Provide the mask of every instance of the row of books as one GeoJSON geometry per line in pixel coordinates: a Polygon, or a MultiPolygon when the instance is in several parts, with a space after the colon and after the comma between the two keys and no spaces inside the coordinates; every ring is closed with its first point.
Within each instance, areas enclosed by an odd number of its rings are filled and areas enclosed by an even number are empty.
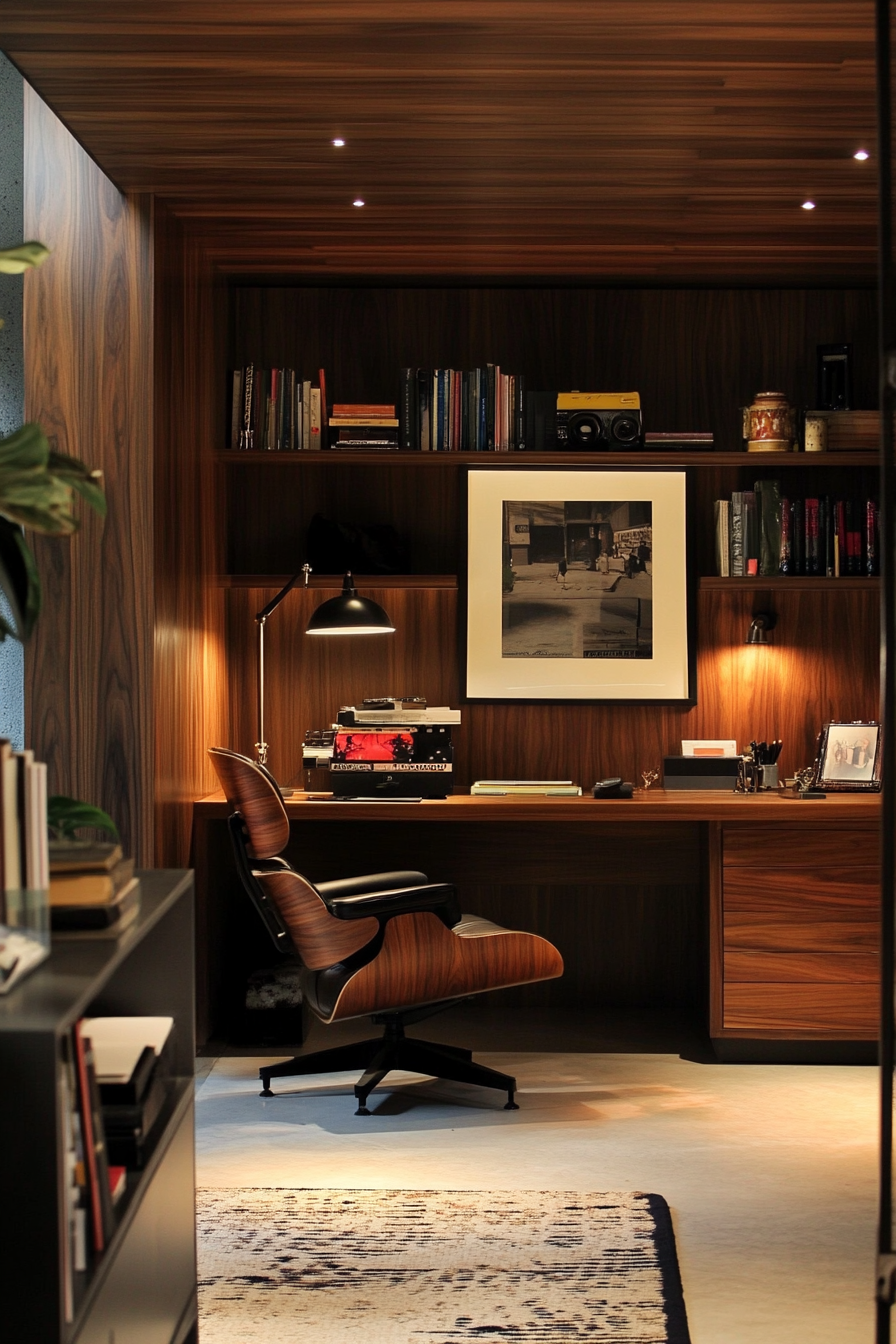
{"type": "Polygon", "coordinates": [[[511,451],[523,448],[525,439],[525,378],[521,375],[503,373],[498,365],[490,364],[470,371],[443,369],[432,370],[405,368],[401,370],[399,409],[399,439],[401,448],[427,451],[511,451]]]}
{"type": "Polygon", "coordinates": [[[141,1168],[146,1158],[151,1135],[170,1092],[170,1047],[173,1018],[114,1017],[79,1020],[63,1042],[59,1082],[60,1113],[65,1159],[64,1193],[65,1233],[62,1242],[64,1317],[68,1324],[74,1319],[76,1274],[83,1274],[110,1243],[117,1223],[117,1207],[128,1186],[128,1170],[141,1168]]]}
{"type": "Polygon", "coordinates": [[[0,993],[5,994],[50,954],[46,912],[46,893],[49,883],[47,808],[47,769],[44,763],[35,761],[33,751],[14,752],[9,739],[0,739],[0,993]]]}
{"type": "Polygon", "coordinates": [[[230,387],[228,447],[233,450],[296,451],[319,448],[325,445],[327,436],[326,383],[324,370],[319,370],[317,383],[301,378],[293,368],[261,368],[251,363],[231,372],[230,387]]]}
{"type": "Polygon", "coordinates": [[[827,496],[792,499],[783,495],[778,480],[757,481],[752,491],[735,492],[730,499],[715,502],[715,540],[717,573],[722,577],[780,576],[871,576],[879,573],[879,509],[874,500],[837,500],[827,496]]]}

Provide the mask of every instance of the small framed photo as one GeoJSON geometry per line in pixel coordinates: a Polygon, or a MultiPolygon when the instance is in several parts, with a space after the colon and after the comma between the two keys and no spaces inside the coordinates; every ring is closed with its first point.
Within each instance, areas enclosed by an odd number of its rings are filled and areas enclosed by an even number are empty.
{"type": "Polygon", "coordinates": [[[880,763],[880,724],[876,722],[856,722],[829,722],[822,731],[815,786],[826,791],[878,791],[881,786],[880,763]]]}

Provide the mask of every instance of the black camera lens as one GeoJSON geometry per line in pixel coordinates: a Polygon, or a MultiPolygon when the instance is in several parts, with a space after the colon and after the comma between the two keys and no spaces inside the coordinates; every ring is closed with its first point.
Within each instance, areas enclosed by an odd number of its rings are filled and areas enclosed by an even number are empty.
{"type": "Polygon", "coordinates": [[[577,447],[586,448],[602,446],[604,435],[602,423],[596,415],[585,413],[579,413],[569,417],[568,428],[569,442],[577,447]]]}
{"type": "Polygon", "coordinates": [[[625,444],[630,444],[636,442],[640,435],[640,426],[637,418],[629,414],[622,413],[615,416],[611,425],[611,436],[614,441],[625,444]]]}

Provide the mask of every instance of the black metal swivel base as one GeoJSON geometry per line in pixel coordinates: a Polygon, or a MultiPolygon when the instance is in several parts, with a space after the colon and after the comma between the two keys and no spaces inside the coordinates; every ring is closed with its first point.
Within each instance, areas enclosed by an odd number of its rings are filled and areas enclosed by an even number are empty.
{"type": "Polygon", "coordinates": [[[270,1078],[324,1073],[360,1068],[365,1072],[353,1089],[358,1103],[357,1115],[369,1115],[367,1100],[369,1094],[391,1070],[399,1069],[460,1082],[466,1082],[507,1092],[506,1110],[519,1109],[514,1100],[516,1081],[513,1077],[472,1062],[472,1051],[457,1047],[432,1043],[405,1037],[405,1025],[430,1015],[432,1010],[419,1013],[377,1015],[372,1021],[385,1027],[383,1036],[289,1060],[259,1069],[259,1076],[263,1084],[262,1097],[274,1096],[270,1088],[270,1078]]]}

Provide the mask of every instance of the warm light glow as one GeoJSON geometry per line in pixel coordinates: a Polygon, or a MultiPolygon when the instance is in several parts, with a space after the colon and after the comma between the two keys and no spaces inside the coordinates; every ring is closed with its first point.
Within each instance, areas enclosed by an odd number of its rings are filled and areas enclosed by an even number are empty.
{"type": "Polygon", "coordinates": [[[815,204],[812,200],[807,200],[803,202],[802,207],[805,210],[810,211],[815,209],[815,204]]]}
{"type": "Polygon", "coordinates": [[[856,160],[865,162],[870,157],[868,152],[863,149],[859,149],[853,156],[856,160]]]}
{"type": "Polygon", "coordinates": [[[344,147],[345,143],[344,139],[339,138],[334,138],[332,143],[334,147],[344,147]]]}
{"type": "Polygon", "coordinates": [[[363,199],[358,198],[353,201],[353,205],[356,207],[363,207],[365,203],[363,199]]]}
{"type": "Polygon", "coordinates": [[[313,629],[307,629],[305,633],[309,635],[365,635],[395,633],[395,627],[377,626],[353,626],[349,627],[340,627],[313,629]]]}

